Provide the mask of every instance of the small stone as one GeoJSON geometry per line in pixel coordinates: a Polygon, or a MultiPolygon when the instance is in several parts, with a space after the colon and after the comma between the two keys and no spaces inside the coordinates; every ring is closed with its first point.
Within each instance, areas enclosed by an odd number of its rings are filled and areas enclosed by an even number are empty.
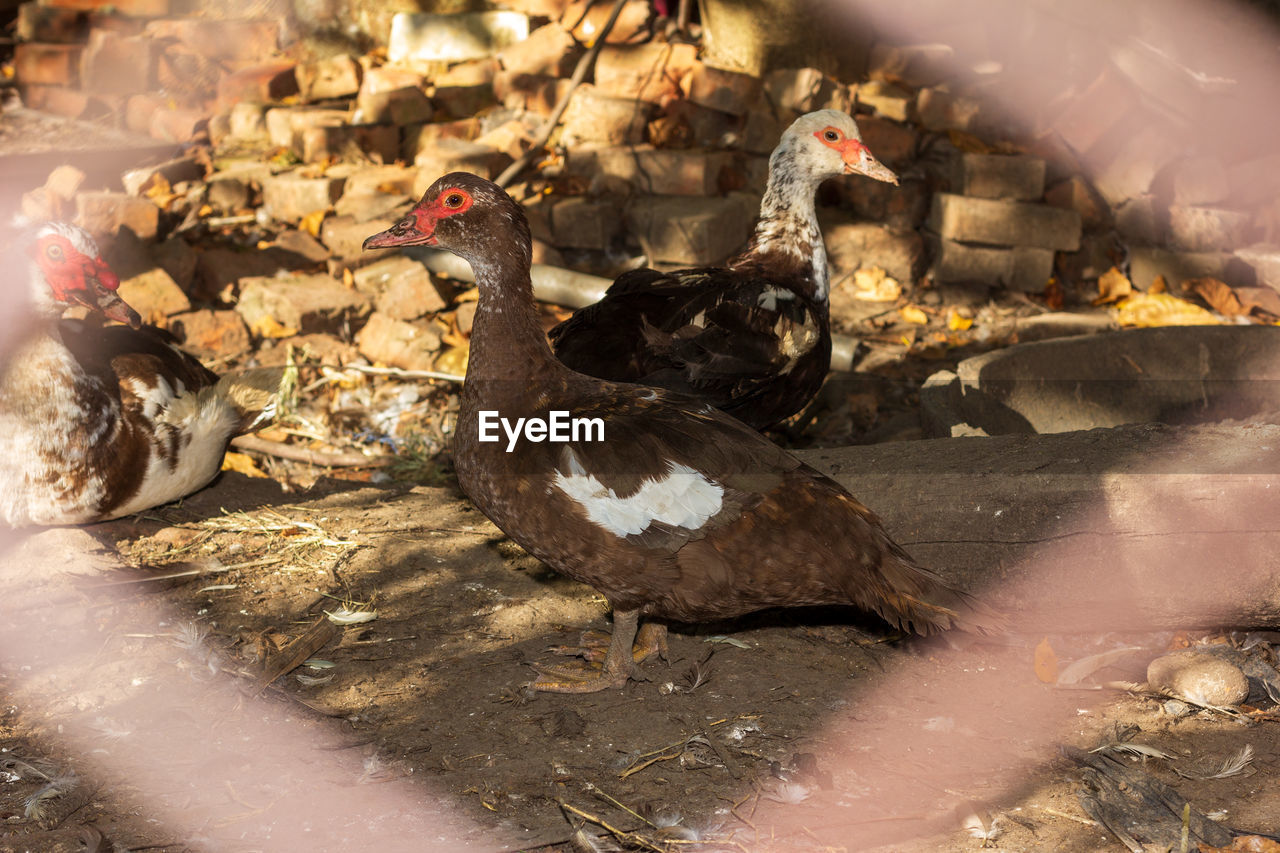
{"type": "Polygon", "coordinates": [[[1148,665],[1147,682],[1153,690],[1199,705],[1217,707],[1234,706],[1244,701],[1249,695],[1248,680],[1242,671],[1233,664],[1216,656],[1202,652],[1189,650],[1171,653],[1155,659],[1148,665]]]}
{"type": "Polygon", "coordinates": [[[163,269],[158,267],[121,281],[119,287],[119,296],[141,315],[144,322],[162,327],[167,326],[167,318],[172,315],[190,311],[192,307],[187,296],[168,273],[163,269]]]}
{"type": "Polygon", "coordinates": [[[214,310],[205,309],[172,316],[169,322],[169,329],[182,343],[184,348],[198,357],[208,359],[234,357],[250,351],[251,342],[246,326],[238,313],[233,310],[214,310]]]}
{"type": "Polygon", "coordinates": [[[339,54],[332,57],[296,66],[295,72],[299,94],[304,101],[315,101],[349,97],[354,95],[359,91],[362,77],[362,69],[358,62],[347,54],[339,54]]]}
{"type": "Polygon", "coordinates": [[[285,337],[300,333],[325,332],[336,333],[359,325],[372,309],[368,298],[326,275],[313,275],[300,277],[269,277],[245,279],[241,283],[241,292],[236,308],[252,333],[261,337],[285,337]]]}
{"type": "Polygon", "coordinates": [[[436,352],[441,348],[440,334],[425,324],[414,324],[375,312],[356,336],[355,340],[361,354],[372,362],[408,370],[429,370],[433,365],[436,352]]]}
{"type": "Polygon", "coordinates": [[[392,19],[388,50],[390,63],[402,63],[407,60],[455,62],[492,56],[506,47],[529,38],[529,16],[516,12],[497,11],[439,15],[416,13],[397,13],[392,19]]]}

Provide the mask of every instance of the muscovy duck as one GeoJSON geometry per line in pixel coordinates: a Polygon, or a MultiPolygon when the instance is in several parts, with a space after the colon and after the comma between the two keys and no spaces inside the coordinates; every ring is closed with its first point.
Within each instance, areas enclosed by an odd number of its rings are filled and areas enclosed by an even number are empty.
{"type": "Polygon", "coordinates": [[[598,589],[613,606],[614,630],[601,668],[544,668],[535,689],[585,693],[625,684],[633,670],[633,658],[661,644],[666,626],[648,622],[638,652],[632,652],[640,617],[691,622],[729,618],[775,606],[847,604],[874,611],[893,624],[925,634],[953,627],[989,629],[1000,622],[987,608],[918,565],[888,537],[877,517],[832,479],[807,466],[746,425],[694,397],[667,390],[601,380],[572,371],[553,356],[535,314],[530,276],[531,239],[523,211],[497,185],[467,173],[451,173],[437,180],[403,220],[364,241],[365,249],[425,245],[445,247],[471,263],[480,292],[453,452],[459,484],[477,507],[513,540],[558,571],[598,589]]]}
{"type": "Polygon", "coordinates": [[[273,411],[280,375],[279,369],[252,370],[220,378],[180,349],[166,332],[142,325],[139,316],[118,296],[118,280],[103,260],[91,235],[77,226],[50,222],[36,230],[26,251],[30,269],[29,284],[11,308],[27,319],[6,344],[7,357],[0,368],[0,522],[12,526],[75,524],[117,518],[183,497],[207,484],[218,472],[231,437],[250,430],[273,411]],[[100,326],[77,320],[59,320],[66,308],[78,303],[128,326],[100,326]]]}
{"type": "Polygon", "coordinates": [[[582,309],[550,331],[554,352],[567,367],[599,378],[657,386],[694,395],[758,429],[767,429],[802,409],[819,390],[830,366],[829,281],[825,249],[815,210],[814,195],[822,181],[843,174],[859,174],[896,184],[896,175],[874,158],[862,141],[853,118],[833,109],[800,116],[784,133],[770,160],[769,180],[754,233],[747,247],[722,268],[698,268],[666,273],[644,268],[620,275],[600,302],[582,309]]]}

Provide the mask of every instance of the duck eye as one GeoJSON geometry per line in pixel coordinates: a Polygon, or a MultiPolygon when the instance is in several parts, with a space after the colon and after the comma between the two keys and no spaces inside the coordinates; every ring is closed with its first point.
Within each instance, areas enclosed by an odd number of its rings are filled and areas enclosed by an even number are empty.
{"type": "Polygon", "coordinates": [[[443,200],[444,207],[456,210],[462,206],[465,200],[464,196],[461,193],[453,192],[446,195],[443,200]]]}
{"type": "Polygon", "coordinates": [[[835,142],[839,140],[840,136],[836,130],[832,129],[825,130],[824,137],[827,142],[835,142]]]}
{"type": "Polygon", "coordinates": [[[50,244],[45,249],[45,254],[50,260],[57,261],[63,260],[63,251],[61,246],[56,244],[50,244]]]}

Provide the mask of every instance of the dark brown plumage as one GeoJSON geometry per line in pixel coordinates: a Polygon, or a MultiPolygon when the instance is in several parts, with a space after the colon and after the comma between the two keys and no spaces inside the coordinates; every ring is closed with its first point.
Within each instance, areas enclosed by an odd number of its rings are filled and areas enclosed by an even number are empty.
{"type": "Polygon", "coordinates": [[[663,273],[647,268],[620,275],[600,302],[583,308],[550,332],[554,354],[570,368],[600,378],[655,386],[691,394],[759,429],[770,427],[800,410],[817,393],[829,369],[831,348],[826,254],[814,207],[814,193],[824,179],[854,172],[896,184],[896,176],[870,155],[852,118],[833,109],[802,115],[784,134],[770,160],[770,178],[753,235],[746,249],[721,268],[702,268],[663,273]]]}
{"type": "Polygon", "coordinates": [[[601,672],[588,675],[549,669],[535,685],[541,689],[586,692],[624,683],[632,670],[631,649],[640,615],[688,622],[733,617],[772,606],[851,604],[877,612],[893,624],[922,633],[990,624],[990,617],[968,597],[919,566],[889,538],[873,514],[835,482],[808,467],[742,423],[693,398],[673,392],[594,379],[571,371],[553,357],[536,319],[529,276],[530,236],[521,209],[497,186],[470,174],[453,173],[438,180],[403,221],[366,241],[366,248],[435,244],[459,254],[473,266],[480,292],[454,450],[459,483],[475,504],[509,536],[553,568],[597,588],[614,606],[615,632],[601,672]],[[482,440],[492,418],[548,418],[557,410],[582,419],[600,418],[604,440],[533,441],[526,434],[509,453],[505,434],[497,441],[482,440]]]}

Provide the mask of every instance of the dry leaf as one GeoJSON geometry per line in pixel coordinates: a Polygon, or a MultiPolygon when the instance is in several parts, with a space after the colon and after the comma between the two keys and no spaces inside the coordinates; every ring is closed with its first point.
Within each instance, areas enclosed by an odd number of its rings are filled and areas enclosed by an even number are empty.
{"type": "Polygon", "coordinates": [[[227,451],[222,462],[221,470],[237,472],[253,478],[268,478],[268,475],[259,468],[251,457],[246,454],[233,451],[227,451]]]}
{"type": "Polygon", "coordinates": [[[1053,683],[1057,681],[1058,675],[1058,661],[1055,652],[1046,636],[1036,647],[1034,651],[1034,670],[1038,679],[1045,683],[1053,683]]]}
{"type": "Polygon", "coordinates": [[[305,231],[314,237],[318,238],[319,236],[321,225],[327,213],[325,209],[320,209],[303,216],[299,223],[299,228],[305,231]]]}
{"type": "Polygon", "coordinates": [[[1151,294],[1135,293],[1116,306],[1117,321],[1123,326],[1149,327],[1203,325],[1216,325],[1221,323],[1210,311],[1192,303],[1167,294],[1151,294]]]}
{"type": "Polygon", "coordinates": [[[1130,295],[1133,291],[1131,282],[1118,268],[1113,266],[1098,279],[1099,296],[1093,302],[1094,306],[1118,301],[1130,295]]]}
{"type": "Polygon", "coordinates": [[[1233,839],[1231,845],[1226,847],[1212,847],[1205,844],[1196,845],[1199,853],[1280,853],[1280,843],[1262,836],[1239,836],[1233,839]]]}
{"type": "Polygon", "coordinates": [[[947,326],[950,331],[962,331],[967,330],[973,325],[974,319],[972,316],[967,316],[952,308],[948,313],[947,320],[947,326]]]}
{"type": "Polygon", "coordinates": [[[1188,280],[1183,283],[1184,290],[1198,295],[1213,309],[1226,316],[1240,316],[1248,313],[1249,309],[1243,304],[1233,289],[1222,281],[1209,277],[1188,280]]]}
{"type": "Polygon", "coordinates": [[[354,275],[350,268],[344,268],[342,276],[342,281],[345,287],[349,289],[354,289],[355,286],[354,275]]]}
{"type": "Polygon", "coordinates": [[[900,283],[886,274],[885,270],[879,267],[871,267],[858,269],[853,275],[854,290],[853,297],[862,301],[879,302],[894,302],[901,296],[902,288],[900,283]]]}
{"type": "Polygon", "coordinates": [[[461,376],[465,376],[469,351],[469,345],[463,345],[450,348],[440,353],[436,358],[434,364],[434,370],[441,372],[461,376]]]}
{"type": "Polygon", "coordinates": [[[478,301],[479,295],[479,291],[476,286],[458,294],[455,298],[455,302],[458,303],[478,301]]]}
{"type": "Polygon", "coordinates": [[[1165,279],[1163,275],[1159,273],[1153,280],[1147,291],[1149,293],[1165,293],[1169,290],[1165,279]]]}
{"type": "Polygon", "coordinates": [[[898,310],[904,321],[914,324],[920,325],[924,325],[928,323],[928,317],[924,311],[917,306],[909,304],[898,310]]]}
{"type": "Polygon", "coordinates": [[[1046,305],[1051,311],[1061,311],[1065,306],[1065,293],[1062,287],[1061,283],[1057,277],[1051,276],[1045,287],[1044,294],[1046,305]]]}
{"type": "Polygon", "coordinates": [[[264,315],[255,319],[250,326],[250,330],[254,335],[264,338],[286,338],[298,334],[298,330],[284,325],[269,315],[264,315]]]}

